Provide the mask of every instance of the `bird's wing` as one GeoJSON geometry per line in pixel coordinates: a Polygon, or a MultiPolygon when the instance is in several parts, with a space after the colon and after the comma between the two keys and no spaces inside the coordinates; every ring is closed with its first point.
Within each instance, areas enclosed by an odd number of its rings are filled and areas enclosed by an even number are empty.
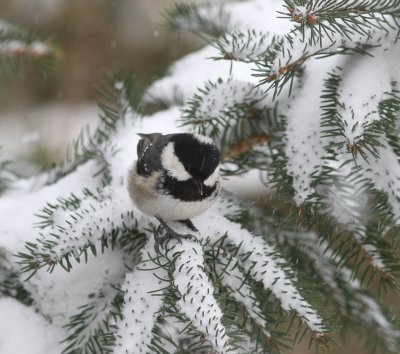
{"type": "Polygon", "coordinates": [[[154,172],[162,170],[161,161],[161,157],[160,155],[163,148],[169,141],[169,136],[163,135],[159,133],[154,133],[150,134],[138,134],[141,138],[137,145],[137,152],[138,158],[137,167],[137,171],[139,175],[148,176],[154,172]]]}
{"type": "Polygon", "coordinates": [[[138,143],[137,146],[137,155],[139,160],[143,157],[148,148],[154,144],[161,136],[162,138],[162,134],[158,133],[145,134],[139,133],[138,134],[141,138],[138,143]]]}

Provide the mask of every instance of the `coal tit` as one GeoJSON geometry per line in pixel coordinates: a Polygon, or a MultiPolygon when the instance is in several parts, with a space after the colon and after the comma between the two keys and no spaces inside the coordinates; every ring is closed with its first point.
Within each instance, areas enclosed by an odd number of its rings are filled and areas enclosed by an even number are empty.
{"type": "Polygon", "coordinates": [[[178,234],[168,226],[167,221],[179,221],[185,223],[192,231],[197,231],[190,219],[206,211],[214,202],[220,190],[219,151],[211,138],[202,135],[183,133],[164,135],[157,133],[151,134],[139,134],[141,138],[137,146],[137,154],[138,158],[129,172],[128,181],[129,195],[140,211],[148,215],[155,216],[165,229],[167,233],[164,237],[156,237],[156,249],[170,236],[175,237],[192,237],[192,234],[178,234]]]}

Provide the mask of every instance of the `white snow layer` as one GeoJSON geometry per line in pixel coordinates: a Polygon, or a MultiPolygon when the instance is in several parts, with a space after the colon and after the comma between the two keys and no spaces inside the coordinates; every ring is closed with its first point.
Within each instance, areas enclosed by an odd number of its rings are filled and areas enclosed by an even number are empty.
{"type": "Polygon", "coordinates": [[[321,137],[321,132],[320,119],[321,115],[320,102],[320,97],[323,86],[324,75],[329,67],[335,65],[336,61],[327,59],[323,60],[313,59],[311,63],[313,64],[313,69],[307,68],[304,73],[307,84],[303,83],[304,87],[296,92],[293,101],[290,105],[287,115],[286,146],[287,168],[288,174],[293,177],[293,186],[295,190],[295,201],[299,206],[313,191],[311,186],[312,180],[312,174],[318,174],[323,163],[322,159],[325,155],[324,144],[321,137]],[[309,90],[308,87],[314,88],[309,90]]]}
{"type": "MultiPolygon", "coordinates": [[[[283,260],[277,254],[277,250],[265,242],[262,238],[254,236],[236,224],[219,215],[222,211],[219,212],[209,213],[199,217],[199,219],[207,217],[207,222],[199,223],[199,230],[202,235],[206,235],[215,243],[229,230],[226,241],[227,245],[233,245],[240,246],[237,257],[240,264],[255,280],[260,281],[264,284],[265,289],[270,289],[275,296],[281,301],[282,307],[286,310],[292,309],[296,311],[306,324],[313,330],[317,332],[323,332],[324,328],[322,320],[306,301],[302,297],[290,279],[296,278],[292,275],[290,278],[284,273],[290,271],[283,260]]],[[[223,209],[223,204],[212,209],[214,210],[218,207],[223,209]]]]}
{"type": "Polygon", "coordinates": [[[48,323],[40,314],[36,313],[32,307],[27,307],[15,300],[10,298],[0,298],[0,353],[5,354],[13,354],[17,353],[22,354],[60,353],[62,349],[59,343],[63,338],[62,330],[48,323]]]}
{"type": "MultiPolygon", "coordinates": [[[[40,220],[33,215],[40,209],[60,196],[66,198],[71,192],[83,200],[77,210],[65,210],[64,214],[57,210],[54,219],[55,225],[42,230],[43,235],[57,234],[61,242],[54,245],[50,252],[58,260],[68,251],[79,251],[89,240],[100,249],[98,233],[92,240],[87,223],[109,232],[110,225],[117,227],[126,221],[129,227],[129,218],[121,219],[121,215],[131,210],[140,227],[145,228],[149,221],[130,203],[126,189],[126,174],[136,157],[137,132],[162,131],[166,133],[177,130],[173,127],[180,116],[178,109],[174,108],[142,119],[136,119],[134,124],[128,122],[120,126],[113,139],[118,152],[109,160],[113,178],[110,186],[102,190],[99,199],[82,195],[82,188],[88,188],[93,191],[102,184],[99,177],[92,177],[97,170],[93,163],[87,163],[55,184],[29,192],[28,186],[22,185],[25,192],[11,189],[0,201],[0,213],[7,221],[0,225],[0,245],[12,255],[24,250],[24,242],[42,238],[31,226],[40,220]],[[68,240],[67,247],[60,246],[64,238],[75,234],[79,237],[68,240]],[[78,215],[75,221],[66,215],[78,215]]],[[[107,250],[103,255],[89,256],[88,263],[77,263],[72,259],[72,270],[68,273],[58,266],[51,274],[42,269],[24,285],[32,294],[35,306],[41,314],[52,320],[52,326],[63,332],[62,326],[77,312],[77,308],[90,302],[90,296],[108,288],[108,284],[121,283],[126,268],[124,264],[132,266],[138,259],[129,260],[123,252],[107,250]],[[59,306],[62,298],[63,306],[59,306]]],[[[274,253],[274,249],[264,244],[261,238],[255,237],[223,217],[225,206],[221,204],[193,221],[200,231],[199,241],[210,238],[214,243],[228,231],[230,244],[237,245],[243,242],[244,252],[255,252],[248,260],[239,259],[243,268],[272,291],[282,301],[283,308],[296,310],[312,330],[323,331],[321,320],[299,294],[283,270],[284,266],[274,253]]],[[[207,339],[222,353],[229,348],[228,337],[221,322],[222,314],[213,296],[213,290],[203,270],[203,252],[197,243],[187,247],[187,242],[176,245],[175,251],[184,251],[175,263],[181,267],[196,265],[195,273],[185,276],[186,271],[174,273],[176,287],[182,296],[177,305],[200,331],[208,328],[207,339]],[[194,308],[199,297],[187,293],[189,283],[196,289],[206,291],[204,301],[194,308]],[[196,318],[197,306],[204,307],[204,318],[196,318]],[[211,315],[208,311],[211,306],[217,311],[211,315]],[[193,302],[187,302],[192,296],[193,302]],[[209,320],[214,325],[208,326],[209,320]]],[[[138,319],[147,329],[142,337],[136,336],[135,317],[131,315],[133,310],[141,314],[140,302],[130,303],[129,299],[138,281],[141,285],[142,298],[150,299],[148,292],[161,288],[156,277],[152,283],[151,271],[147,271],[145,284],[139,281],[141,271],[127,275],[123,289],[126,293],[125,298],[124,319],[119,325],[118,350],[131,350],[137,344],[144,350],[149,342],[147,337],[154,323],[154,314],[161,302],[160,297],[142,303],[153,306],[145,313],[150,317],[146,320],[143,316],[138,319]],[[138,344],[141,337],[143,344],[138,344]]],[[[32,178],[24,184],[35,184],[32,178]]],[[[152,248],[149,242],[147,250],[152,248]]]]}
{"type": "Polygon", "coordinates": [[[226,55],[234,60],[241,60],[245,61],[251,59],[256,59],[260,57],[265,54],[269,47],[271,39],[268,33],[252,31],[248,30],[247,32],[238,31],[224,35],[224,37],[217,42],[218,46],[221,50],[223,55],[226,55]]]}
{"type": "Polygon", "coordinates": [[[222,312],[214,296],[214,289],[204,269],[203,249],[200,244],[185,240],[180,243],[177,242],[173,248],[173,253],[177,254],[175,261],[174,283],[181,297],[177,304],[180,311],[186,315],[197,329],[206,334],[207,339],[211,342],[213,346],[219,353],[224,354],[228,352],[233,354],[225,328],[222,323],[222,312]]]}
{"type": "MultiPolygon", "coordinates": [[[[103,256],[89,257],[88,264],[73,263],[72,271],[68,273],[57,267],[52,274],[42,270],[25,284],[32,293],[34,305],[28,308],[9,299],[0,299],[0,353],[15,352],[24,353],[21,342],[14,341],[15,329],[20,326],[25,329],[21,335],[26,336],[26,343],[30,343],[27,354],[60,352],[59,339],[66,337],[66,331],[61,327],[78,307],[88,303],[91,295],[104,288],[105,284],[121,282],[125,274],[124,264],[129,264],[125,254],[106,251],[103,256]],[[39,344],[34,338],[46,337],[39,344]],[[34,314],[33,308],[37,308],[40,313],[34,314]]],[[[322,320],[300,294],[291,280],[296,277],[287,275],[290,271],[276,253],[274,248],[223,217],[225,206],[221,203],[193,221],[200,231],[199,241],[204,243],[207,239],[216,242],[229,231],[224,243],[229,253],[229,247],[242,245],[236,259],[244,271],[260,282],[280,300],[284,309],[293,309],[313,331],[324,332],[322,320]]],[[[323,79],[328,67],[334,67],[342,62],[343,57],[320,61],[314,59],[309,61],[302,83],[295,81],[295,86],[302,84],[302,89],[297,91],[289,112],[286,138],[288,142],[287,155],[289,162],[288,172],[293,177],[297,203],[302,203],[313,191],[312,187],[313,175],[317,174],[323,161],[322,139],[318,120],[320,116],[319,103],[323,79]]],[[[31,179],[19,182],[0,199],[0,213],[2,220],[0,227],[0,247],[5,248],[8,254],[15,254],[24,250],[24,242],[34,242],[39,235],[32,225],[39,221],[35,214],[48,203],[60,197],[66,198],[72,193],[83,198],[82,191],[85,187],[94,192],[101,184],[100,177],[93,177],[97,170],[94,162],[89,162],[54,184],[36,190],[37,180],[31,179]]],[[[136,157],[137,132],[148,133],[158,131],[165,133],[178,132],[177,123],[181,115],[178,106],[167,110],[119,127],[112,140],[117,152],[113,157],[108,156],[113,179],[108,191],[115,199],[115,203],[106,203],[101,214],[120,223],[119,215],[131,210],[137,220],[148,220],[127,200],[126,175],[136,157]]],[[[235,80],[256,84],[259,80],[252,75],[251,66],[240,62],[233,63],[206,59],[218,56],[218,49],[209,46],[180,60],[171,67],[169,75],[153,84],[147,93],[147,100],[158,96],[168,102],[175,102],[174,94],[188,100],[207,79],[214,82],[220,78],[225,81],[232,76],[235,80]]],[[[174,283],[180,295],[179,306],[197,328],[203,330],[207,321],[211,321],[218,331],[208,333],[208,339],[222,352],[228,347],[220,312],[214,298],[212,285],[204,276],[202,251],[200,245],[187,241],[174,247],[185,252],[175,262],[184,269],[190,261],[197,269],[192,270],[193,286],[204,293],[205,302],[198,305],[214,304],[215,314],[200,319],[186,301],[189,279],[177,270],[174,274],[174,283]],[[189,243],[191,248],[185,248],[189,243]]],[[[118,347],[133,352],[139,337],[132,339],[138,328],[134,326],[135,317],[130,317],[129,311],[135,311],[146,316],[139,319],[149,332],[154,325],[154,314],[160,305],[161,297],[156,301],[150,301],[149,291],[159,289],[158,279],[148,272],[145,282],[140,272],[126,274],[124,319],[119,325],[118,347]],[[144,301],[131,304],[128,297],[137,290],[141,291],[144,301]],[[147,312],[143,310],[151,303],[152,308],[147,312]]],[[[282,35],[290,30],[291,22],[278,17],[276,11],[283,9],[281,0],[237,2],[228,6],[232,21],[244,30],[268,31],[272,35],[282,35]]],[[[400,173],[392,173],[393,166],[398,166],[398,159],[389,149],[380,153],[388,158],[374,165],[378,170],[365,168],[379,187],[391,194],[391,202],[395,204],[398,191],[392,184],[398,183],[400,173]]],[[[352,108],[359,111],[355,117],[360,120],[359,127],[367,120],[375,116],[368,115],[365,104],[373,94],[365,88],[360,97],[351,101],[352,108]]],[[[389,67],[382,64],[382,52],[377,49],[371,65],[377,68],[374,76],[388,77],[389,67]]],[[[75,225],[75,232],[80,234],[74,246],[78,249],[88,241],[83,222],[75,225]]],[[[349,141],[354,140],[362,131],[347,131],[349,141]]],[[[56,256],[61,256],[67,249],[56,246],[53,251],[56,256]]],[[[378,82],[380,90],[387,90],[387,83],[383,80],[378,82]]],[[[57,223],[66,223],[65,215],[57,215],[57,223]]],[[[364,75],[367,64],[362,64],[356,71],[364,75]]],[[[145,335],[140,347],[144,349],[149,342],[145,335]]],[[[343,114],[345,120],[354,125],[353,118],[343,114]]],[[[357,81],[350,72],[348,79],[352,83],[357,81]]],[[[348,95],[345,86],[341,92],[341,97],[348,95]]],[[[371,105],[375,105],[380,97],[373,97],[371,105]]],[[[99,247],[99,238],[91,241],[99,247]]],[[[99,226],[106,228],[111,225],[105,223],[99,226]]],[[[137,258],[130,261],[136,266],[137,258]]],[[[301,54],[304,48],[296,48],[301,54]]],[[[90,219],[92,213],[83,216],[90,219]]],[[[257,317],[257,311],[249,314],[257,317]]],[[[17,271],[18,266],[11,257],[17,271]]]]}
{"type": "Polygon", "coordinates": [[[246,279],[246,274],[239,269],[239,263],[231,258],[228,254],[219,256],[220,262],[216,264],[216,272],[220,278],[223,285],[232,289],[231,295],[240,303],[244,305],[246,310],[250,316],[264,332],[266,336],[270,337],[270,335],[266,329],[266,320],[260,308],[260,304],[255,295],[252,288],[247,284],[243,283],[244,279],[246,279]]]}
{"type": "Polygon", "coordinates": [[[215,118],[222,117],[231,110],[235,108],[235,105],[255,103],[259,102],[265,96],[260,88],[256,88],[252,83],[236,80],[231,77],[224,81],[218,81],[218,83],[207,84],[203,94],[197,96],[201,97],[200,103],[196,110],[195,114],[199,119],[206,118],[215,118]]]}
{"type": "Polygon", "coordinates": [[[157,257],[154,250],[154,243],[150,241],[142,251],[142,256],[145,260],[137,265],[136,269],[131,273],[127,274],[122,289],[124,293],[124,298],[123,319],[118,325],[118,334],[116,348],[113,354],[131,354],[148,353],[148,346],[151,342],[152,337],[151,332],[154,326],[157,314],[163,303],[163,299],[162,292],[154,293],[156,289],[162,289],[164,285],[160,279],[168,277],[166,270],[162,268],[154,269],[154,263],[148,259],[150,255],[154,258],[157,257]]]}

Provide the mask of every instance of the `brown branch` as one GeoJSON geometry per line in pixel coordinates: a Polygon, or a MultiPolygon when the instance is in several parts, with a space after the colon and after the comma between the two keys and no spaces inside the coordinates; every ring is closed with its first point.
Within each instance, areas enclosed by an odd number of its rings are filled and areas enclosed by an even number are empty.
{"type": "Polygon", "coordinates": [[[232,54],[234,53],[227,52],[222,53],[224,54],[223,59],[226,60],[235,60],[236,62],[237,58],[232,54]]]}
{"type": "Polygon", "coordinates": [[[312,55],[307,55],[298,59],[292,63],[285,66],[281,67],[277,70],[277,73],[271,74],[267,76],[266,81],[269,82],[276,80],[282,76],[284,74],[285,74],[290,71],[295,71],[312,55]]]}
{"type": "Polygon", "coordinates": [[[0,42],[0,56],[12,58],[30,57],[37,60],[42,59],[50,58],[54,58],[61,59],[63,54],[57,50],[44,43],[39,42],[35,42],[30,44],[16,43],[15,47],[7,43],[2,47],[0,42]]]}
{"type": "Polygon", "coordinates": [[[256,133],[249,136],[248,138],[239,140],[235,143],[228,149],[222,153],[221,161],[231,158],[236,157],[256,147],[265,145],[269,141],[269,136],[265,134],[261,133],[256,133]]]}
{"type": "Polygon", "coordinates": [[[311,13],[307,13],[305,17],[303,14],[299,14],[294,8],[288,8],[289,13],[291,14],[292,18],[295,22],[299,22],[305,24],[313,24],[317,22],[318,21],[318,17],[315,14],[311,13]]]}

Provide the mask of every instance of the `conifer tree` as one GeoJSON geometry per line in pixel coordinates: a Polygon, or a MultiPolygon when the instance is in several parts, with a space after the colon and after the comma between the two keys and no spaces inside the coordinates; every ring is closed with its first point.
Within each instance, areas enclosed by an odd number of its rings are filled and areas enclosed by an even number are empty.
{"type": "MultiPolygon", "coordinates": [[[[399,136],[400,93],[399,0],[338,0],[247,0],[222,5],[178,3],[165,17],[170,29],[190,31],[204,40],[207,46],[173,64],[167,75],[150,86],[141,98],[131,78],[110,77],[104,89],[99,124],[95,131],[82,130],[65,162],[44,174],[23,180],[8,177],[7,164],[0,162],[0,251],[0,296],[13,297],[41,314],[63,336],[53,351],[70,354],[103,353],[181,353],[278,353],[305,339],[319,348],[335,346],[334,333],[356,334],[370,352],[398,353],[400,348],[398,320],[384,297],[387,291],[398,295],[400,193],[399,136]],[[126,176],[136,157],[137,133],[157,132],[189,131],[212,136],[221,150],[223,175],[228,180],[240,175],[242,185],[256,184],[254,172],[259,176],[259,192],[268,194],[268,203],[257,204],[232,191],[223,190],[216,205],[193,221],[199,231],[195,239],[169,239],[159,253],[154,248],[154,236],[164,231],[155,219],[140,213],[128,198],[126,176]]],[[[176,223],[173,228],[186,234],[185,227],[176,223]]]]}
{"type": "Polygon", "coordinates": [[[61,53],[51,41],[43,39],[41,35],[32,29],[25,28],[16,24],[0,19],[0,73],[1,77],[9,77],[16,74],[16,71],[28,63],[32,63],[38,66],[39,69],[43,70],[56,59],[60,57],[61,53]]]}

